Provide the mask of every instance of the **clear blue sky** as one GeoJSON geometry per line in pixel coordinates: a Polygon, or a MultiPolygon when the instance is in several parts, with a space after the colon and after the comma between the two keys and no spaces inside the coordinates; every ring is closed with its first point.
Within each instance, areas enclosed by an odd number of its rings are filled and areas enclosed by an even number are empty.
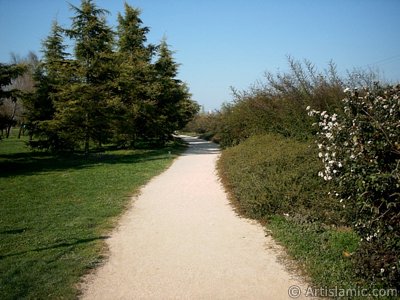
{"type": "MultiPolygon", "coordinates": [[[[151,28],[148,38],[151,43],[158,43],[165,34],[174,53],[176,61],[181,64],[179,77],[188,84],[194,98],[208,110],[218,109],[223,102],[231,101],[230,86],[240,89],[245,89],[262,78],[265,71],[283,71],[287,69],[286,55],[290,55],[296,59],[308,59],[321,69],[325,68],[330,60],[334,61],[342,73],[356,67],[369,68],[378,68],[387,81],[400,82],[400,0],[222,0],[127,0],[128,4],[142,9],[142,19],[145,25],[151,28]]],[[[66,0],[0,0],[0,62],[9,62],[11,51],[23,57],[31,50],[40,55],[41,42],[49,33],[52,21],[57,18],[61,25],[69,26],[72,13],[66,0]]],[[[96,0],[97,5],[110,11],[109,24],[115,26],[118,11],[123,13],[124,0],[96,0]]],[[[80,0],[69,0],[73,4],[79,6],[80,0]]]]}

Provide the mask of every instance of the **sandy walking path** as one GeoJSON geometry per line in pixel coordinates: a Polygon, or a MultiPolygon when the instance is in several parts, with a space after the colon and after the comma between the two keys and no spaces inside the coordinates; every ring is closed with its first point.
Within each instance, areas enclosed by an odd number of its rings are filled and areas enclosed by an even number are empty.
{"type": "Polygon", "coordinates": [[[130,209],[122,218],[119,226],[108,241],[110,256],[106,263],[88,277],[84,286],[82,299],[281,299],[289,299],[288,288],[293,285],[301,285],[278,261],[273,239],[266,237],[262,227],[254,222],[237,216],[232,209],[215,172],[215,163],[220,151],[215,144],[190,137],[184,137],[190,144],[189,149],[166,171],[149,182],[142,190],[130,209]]]}

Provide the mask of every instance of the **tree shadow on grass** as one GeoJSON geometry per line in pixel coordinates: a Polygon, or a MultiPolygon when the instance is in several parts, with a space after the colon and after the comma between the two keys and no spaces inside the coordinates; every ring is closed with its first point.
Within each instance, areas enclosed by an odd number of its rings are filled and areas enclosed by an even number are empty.
{"type": "Polygon", "coordinates": [[[52,245],[29,250],[25,251],[18,252],[6,254],[4,255],[0,255],[0,260],[5,258],[10,257],[27,254],[27,253],[34,252],[38,252],[42,251],[49,250],[66,247],[79,245],[80,244],[87,243],[99,240],[105,240],[109,238],[109,236],[97,236],[99,237],[94,237],[82,239],[76,239],[75,241],[71,242],[65,242],[59,243],[52,245]]]}
{"type": "Polygon", "coordinates": [[[29,229],[27,227],[23,227],[23,228],[12,229],[0,231],[0,235],[3,234],[11,235],[15,234],[19,234],[24,232],[29,229]]]}
{"type": "Polygon", "coordinates": [[[86,168],[101,164],[133,164],[146,161],[165,159],[166,155],[171,152],[170,148],[151,150],[137,150],[133,153],[118,153],[118,151],[109,153],[92,153],[87,156],[80,154],[73,154],[62,156],[50,155],[52,154],[37,152],[24,153],[6,154],[0,154],[0,178],[5,177],[23,175],[30,175],[41,172],[61,171],[64,170],[73,169],[73,170],[86,168]]]}

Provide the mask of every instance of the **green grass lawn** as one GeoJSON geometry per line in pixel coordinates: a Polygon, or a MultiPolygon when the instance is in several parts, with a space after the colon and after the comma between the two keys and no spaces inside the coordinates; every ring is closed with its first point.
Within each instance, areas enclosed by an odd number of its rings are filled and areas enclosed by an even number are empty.
{"type": "Polygon", "coordinates": [[[119,150],[93,154],[88,157],[73,155],[66,157],[58,157],[43,153],[31,153],[23,141],[12,137],[0,141],[0,299],[72,299],[78,295],[77,284],[82,276],[101,262],[105,250],[105,242],[117,219],[127,206],[131,196],[147,181],[170,165],[173,159],[181,151],[183,147],[172,146],[168,148],[149,150],[119,150]]]}
{"type": "Polygon", "coordinates": [[[312,279],[314,285],[321,287],[326,286],[344,288],[352,288],[355,282],[354,281],[353,267],[350,256],[357,248],[359,239],[357,235],[348,228],[324,228],[316,224],[305,224],[301,225],[287,218],[280,216],[271,216],[266,227],[272,232],[273,237],[287,249],[289,255],[295,259],[299,264],[305,268],[312,279]]]}

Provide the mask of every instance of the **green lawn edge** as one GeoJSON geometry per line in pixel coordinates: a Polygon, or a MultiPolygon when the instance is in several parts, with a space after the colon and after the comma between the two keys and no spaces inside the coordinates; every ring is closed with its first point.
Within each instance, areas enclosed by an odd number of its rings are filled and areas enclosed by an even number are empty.
{"type": "Polygon", "coordinates": [[[163,148],[134,150],[114,150],[101,153],[93,153],[86,157],[82,155],[56,156],[38,152],[30,152],[24,141],[12,138],[0,141],[0,212],[0,299],[76,299],[80,294],[79,285],[82,277],[103,262],[107,251],[105,242],[120,217],[131,202],[131,198],[152,178],[168,168],[172,163],[186,148],[180,143],[175,143],[163,148]]]}

